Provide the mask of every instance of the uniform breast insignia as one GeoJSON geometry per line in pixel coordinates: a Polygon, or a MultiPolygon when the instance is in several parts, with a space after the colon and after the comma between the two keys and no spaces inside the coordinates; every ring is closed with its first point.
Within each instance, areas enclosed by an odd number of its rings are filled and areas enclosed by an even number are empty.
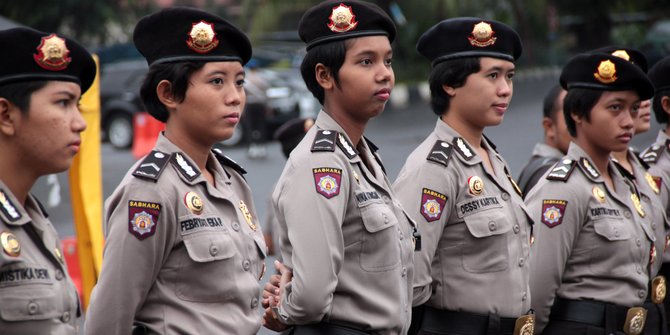
{"type": "Polygon", "coordinates": [[[213,24],[203,21],[197,23],[193,23],[186,42],[189,48],[195,52],[203,54],[208,53],[219,45],[219,41],[216,37],[213,24]]]}
{"type": "Polygon", "coordinates": [[[478,176],[470,176],[467,181],[469,190],[470,195],[480,195],[483,191],[484,187],[484,183],[482,179],[478,176]]]}
{"type": "Polygon", "coordinates": [[[316,189],[317,192],[328,199],[332,198],[338,195],[340,191],[340,184],[341,180],[342,170],[337,168],[323,167],[318,168],[314,168],[313,173],[316,189]]]}
{"type": "Polygon", "coordinates": [[[453,148],[448,142],[437,140],[426,159],[447,167],[449,162],[449,161],[453,148]]]}
{"type": "Polygon", "coordinates": [[[315,152],[326,151],[331,152],[335,151],[335,143],[337,139],[338,133],[337,131],[327,130],[318,130],[315,137],[311,148],[311,152],[315,152]]]}
{"type": "Polygon", "coordinates": [[[637,194],[633,193],[631,193],[630,197],[637,212],[641,218],[644,218],[645,216],[645,212],[641,204],[641,202],[637,194]]]}
{"type": "Polygon", "coordinates": [[[633,307],[628,309],[627,315],[625,321],[623,330],[626,335],[638,335],[642,333],[646,320],[647,310],[641,307],[633,307]]]}
{"type": "Polygon", "coordinates": [[[333,8],[330,17],[329,16],[330,22],[327,26],[333,32],[338,33],[347,32],[352,30],[356,28],[358,23],[355,19],[355,16],[353,12],[351,7],[343,4],[339,4],[339,6],[333,8]]]}
{"type": "Polygon", "coordinates": [[[585,157],[581,157],[579,160],[579,164],[582,169],[586,175],[595,181],[599,176],[600,178],[600,173],[596,170],[592,163],[585,157]]]}
{"type": "Polygon", "coordinates": [[[192,181],[196,179],[201,174],[198,168],[194,166],[191,162],[180,153],[175,153],[173,156],[172,162],[177,168],[177,169],[187,180],[192,181]]]}
{"type": "Polygon", "coordinates": [[[57,259],[58,259],[61,264],[65,264],[64,256],[63,255],[61,251],[58,247],[55,247],[54,249],[54,253],[57,259]]]}
{"type": "Polygon", "coordinates": [[[592,189],[592,193],[595,199],[598,200],[599,203],[605,203],[606,199],[605,192],[598,186],[594,186],[592,189]]]}
{"type": "Polygon", "coordinates": [[[656,276],[652,281],[651,289],[652,297],[652,303],[657,304],[663,303],[667,292],[666,287],[666,281],[664,276],[656,276]]]}
{"type": "Polygon", "coordinates": [[[130,233],[140,240],[143,240],[155,234],[161,209],[161,204],[142,201],[130,200],[128,206],[128,216],[129,218],[128,229],[130,233]]]}
{"type": "Polygon", "coordinates": [[[421,205],[420,212],[427,222],[431,222],[439,220],[445,207],[448,197],[445,195],[435,191],[423,187],[421,199],[421,205]]]}
{"type": "Polygon", "coordinates": [[[456,149],[456,150],[465,160],[469,160],[473,158],[474,154],[471,148],[462,137],[457,137],[453,139],[453,144],[456,149]]]}
{"type": "Polygon", "coordinates": [[[3,231],[5,232],[0,233],[0,243],[3,249],[6,254],[12,257],[18,257],[21,251],[21,247],[19,242],[15,235],[9,232],[3,231]]]}
{"type": "Polygon", "coordinates": [[[184,197],[184,202],[188,209],[194,214],[198,215],[202,213],[204,207],[201,198],[194,192],[191,191],[186,193],[184,197]]]}
{"type": "Polygon", "coordinates": [[[352,159],[358,155],[358,152],[354,149],[352,145],[349,141],[344,135],[340,134],[338,134],[337,138],[337,143],[339,147],[343,150],[348,159],[352,159]]]}
{"type": "Polygon", "coordinates": [[[515,325],[515,329],[513,333],[515,335],[534,335],[534,330],[535,318],[534,314],[528,314],[517,318],[515,325]]]}
{"type": "Polygon", "coordinates": [[[136,177],[151,180],[156,182],[170,159],[170,155],[159,151],[154,150],[144,158],[140,164],[135,170],[132,175],[136,177]]]}
{"type": "Polygon", "coordinates": [[[240,210],[244,217],[248,225],[253,231],[257,231],[257,226],[253,223],[253,218],[246,204],[243,200],[240,200],[239,205],[238,205],[240,210]]]}
{"type": "Polygon", "coordinates": [[[561,224],[563,219],[568,202],[564,200],[544,199],[542,203],[542,215],[541,220],[544,224],[550,228],[553,228],[561,224]]]}
{"type": "Polygon", "coordinates": [[[507,176],[510,182],[515,190],[519,196],[523,197],[523,193],[522,191],[513,178],[510,174],[506,172],[507,176]]]}
{"type": "Polygon", "coordinates": [[[576,162],[570,159],[566,158],[559,162],[552,168],[550,172],[547,176],[546,179],[550,180],[563,181],[563,182],[567,181],[569,177],[574,169],[576,162]]]}
{"type": "Polygon", "coordinates": [[[653,164],[657,162],[666,147],[667,146],[655,145],[645,151],[640,158],[644,161],[644,162],[653,164]]]}
{"type": "Polygon", "coordinates": [[[652,176],[650,173],[646,172],[645,175],[645,179],[654,193],[659,194],[662,181],[661,177],[656,176],[652,176]]]}
{"type": "Polygon", "coordinates": [[[4,215],[9,222],[14,222],[18,220],[22,217],[22,214],[18,212],[16,208],[10,198],[6,194],[3,190],[0,190],[0,210],[4,215]]]}

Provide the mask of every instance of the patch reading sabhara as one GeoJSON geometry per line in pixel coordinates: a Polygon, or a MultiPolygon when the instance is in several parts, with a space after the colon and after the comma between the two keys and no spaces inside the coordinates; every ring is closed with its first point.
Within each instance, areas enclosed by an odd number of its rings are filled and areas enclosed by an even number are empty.
{"type": "Polygon", "coordinates": [[[425,188],[423,188],[421,197],[421,201],[420,212],[427,222],[431,222],[439,220],[441,216],[448,198],[447,196],[438,192],[425,188]]]}
{"type": "Polygon", "coordinates": [[[545,199],[542,203],[542,215],[541,220],[544,224],[550,228],[553,228],[561,224],[564,216],[567,205],[567,201],[563,200],[545,199]]]}
{"type": "Polygon", "coordinates": [[[142,201],[130,200],[128,206],[128,217],[129,221],[128,225],[128,229],[130,233],[140,240],[145,239],[155,234],[161,209],[161,204],[142,201]]]}
{"type": "Polygon", "coordinates": [[[313,168],[313,174],[317,193],[318,193],[329,199],[334,197],[338,195],[340,191],[340,184],[341,180],[342,170],[337,168],[323,167],[318,168],[313,168]]]}

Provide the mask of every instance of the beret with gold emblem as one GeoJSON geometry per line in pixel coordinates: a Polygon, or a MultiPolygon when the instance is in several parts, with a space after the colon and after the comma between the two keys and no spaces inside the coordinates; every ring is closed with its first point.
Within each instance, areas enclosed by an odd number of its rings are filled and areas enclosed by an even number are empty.
{"type": "Polygon", "coordinates": [[[245,65],[252,56],[252,49],[249,39],[244,33],[227,21],[215,15],[197,9],[184,7],[174,7],[162,10],[144,17],[137,23],[133,35],[134,44],[147,61],[148,65],[173,62],[194,61],[214,62],[219,61],[238,61],[245,65]]]}
{"type": "Polygon", "coordinates": [[[580,54],[570,59],[563,69],[559,79],[562,87],[567,90],[575,88],[582,88],[606,91],[636,91],[642,101],[651,98],[654,93],[654,87],[641,68],[622,58],[611,54],[601,53],[587,53],[585,54],[580,54]]]}
{"type": "Polygon", "coordinates": [[[395,25],[389,16],[380,8],[374,4],[362,1],[325,1],[305,11],[299,23],[298,30],[301,40],[307,44],[307,50],[324,43],[365,36],[384,35],[388,37],[390,42],[394,41],[396,33],[395,25]]]}
{"type": "Polygon", "coordinates": [[[0,85],[18,82],[50,80],[75,82],[81,86],[83,93],[91,86],[96,74],[96,65],[90,53],[76,41],[56,34],[43,32],[28,28],[20,27],[0,31],[0,45],[6,46],[3,51],[0,63],[0,85]]]}
{"type": "Polygon", "coordinates": [[[649,71],[648,76],[656,88],[656,92],[658,92],[670,89],[670,56],[666,56],[654,65],[649,71]]]}
{"type": "Polygon", "coordinates": [[[517,32],[509,26],[501,22],[472,17],[459,17],[444,20],[438,23],[425,32],[420,38],[417,44],[417,51],[430,60],[433,67],[441,62],[452,59],[470,57],[492,57],[512,61],[516,60],[521,56],[522,50],[521,40],[517,32]]]}
{"type": "Polygon", "coordinates": [[[647,73],[648,69],[648,64],[646,56],[638,50],[633,48],[614,46],[606,46],[590,51],[590,53],[605,53],[614,55],[624,59],[636,65],[641,68],[643,72],[647,73]]]}

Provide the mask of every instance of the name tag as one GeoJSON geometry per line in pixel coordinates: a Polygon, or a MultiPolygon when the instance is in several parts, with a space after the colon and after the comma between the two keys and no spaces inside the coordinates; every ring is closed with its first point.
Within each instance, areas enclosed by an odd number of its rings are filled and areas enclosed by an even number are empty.
{"type": "Polygon", "coordinates": [[[204,218],[194,217],[186,220],[180,221],[180,231],[182,235],[184,235],[198,231],[205,230],[225,230],[224,226],[221,219],[217,217],[212,217],[204,218]]]}
{"type": "Polygon", "coordinates": [[[47,268],[35,267],[30,267],[23,267],[25,268],[8,269],[0,271],[0,287],[11,286],[15,285],[40,283],[51,284],[51,276],[47,268]]]}
{"type": "Polygon", "coordinates": [[[457,204],[458,214],[459,218],[474,214],[482,211],[494,208],[503,208],[502,200],[497,196],[486,195],[466,200],[457,204]]]}

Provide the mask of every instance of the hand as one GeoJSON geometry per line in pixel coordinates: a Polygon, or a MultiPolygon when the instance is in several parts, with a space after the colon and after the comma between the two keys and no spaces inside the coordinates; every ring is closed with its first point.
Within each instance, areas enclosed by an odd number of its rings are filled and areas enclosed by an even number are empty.
{"type": "MultiPolygon", "coordinates": [[[[262,318],[262,325],[266,328],[272,330],[276,332],[282,332],[290,327],[281,322],[278,318],[272,307],[266,308],[264,314],[262,318]]],[[[276,306],[278,303],[278,301],[274,299],[274,296],[269,298],[271,304],[276,306]]]]}
{"type": "Polygon", "coordinates": [[[278,301],[280,294],[280,290],[279,286],[281,277],[278,273],[270,276],[269,281],[265,284],[262,296],[262,307],[267,309],[270,305],[270,297],[274,297],[278,301]]]}

